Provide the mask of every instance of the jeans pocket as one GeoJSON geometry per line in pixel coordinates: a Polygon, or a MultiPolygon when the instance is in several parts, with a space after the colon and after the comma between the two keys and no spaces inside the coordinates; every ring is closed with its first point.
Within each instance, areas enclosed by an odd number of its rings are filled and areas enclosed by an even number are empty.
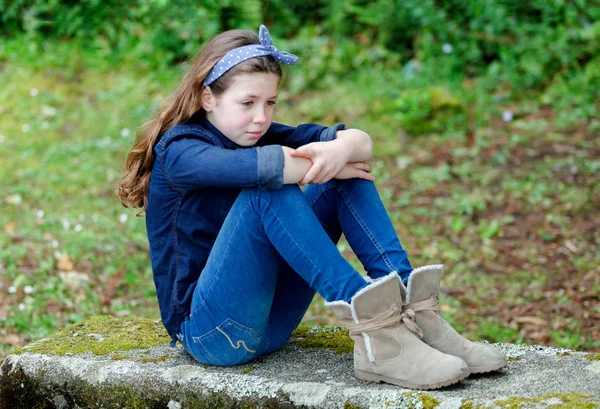
{"type": "MultiPolygon", "coordinates": [[[[229,317],[222,323],[214,329],[199,337],[192,337],[193,343],[192,349],[200,349],[205,353],[200,353],[201,356],[205,357],[209,364],[221,366],[230,366],[244,363],[252,359],[256,354],[261,342],[262,338],[256,331],[239,323],[229,317]]],[[[199,359],[201,362],[205,359],[199,359]]]]}

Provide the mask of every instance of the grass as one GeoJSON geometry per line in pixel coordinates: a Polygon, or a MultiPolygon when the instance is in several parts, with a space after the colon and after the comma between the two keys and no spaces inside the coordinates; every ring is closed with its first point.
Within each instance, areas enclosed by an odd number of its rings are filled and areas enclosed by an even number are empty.
{"type": "MultiPolygon", "coordinates": [[[[466,147],[464,130],[459,127],[415,138],[399,130],[401,121],[386,102],[402,96],[398,89],[424,86],[402,83],[389,72],[377,77],[359,73],[332,89],[292,96],[282,92],[276,120],[292,124],[315,121],[328,125],[340,121],[368,131],[375,140],[376,156],[372,163],[380,193],[414,266],[442,262],[447,265],[443,283],[443,312],[455,327],[473,339],[547,344],[600,352],[598,321],[600,317],[600,235],[596,226],[600,225],[600,153],[598,121],[566,127],[555,123],[556,112],[536,101],[536,96],[524,94],[512,100],[494,104],[492,96],[482,93],[469,96],[476,104],[475,145],[466,147]],[[500,117],[509,108],[515,117],[506,123],[500,117]]],[[[175,87],[182,71],[177,66],[152,71],[135,62],[105,61],[75,44],[55,42],[42,45],[15,38],[0,45],[0,76],[7,79],[0,90],[0,301],[0,355],[92,314],[156,318],[158,314],[143,219],[118,204],[114,192],[126,154],[133,142],[136,127],[148,118],[156,104],[175,87]]],[[[336,323],[317,297],[304,320],[309,324],[336,323]]],[[[361,268],[344,240],[338,247],[356,267],[361,268]]],[[[448,84],[448,91],[462,98],[464,89],[448,84]]]]}

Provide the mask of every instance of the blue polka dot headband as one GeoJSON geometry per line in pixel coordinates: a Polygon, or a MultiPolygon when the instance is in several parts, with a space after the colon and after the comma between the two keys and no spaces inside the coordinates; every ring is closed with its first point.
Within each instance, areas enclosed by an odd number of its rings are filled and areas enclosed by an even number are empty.
{"type": "Polygon", "coordinates": [[[268,29],[263,25],[261,25],[259,31],[260,44],[254,44],[236,48],[228,52],[211,70],[204,83],[207,86],[214,82],[229,70],[235,66],[248,59],[263,56],[270,55],[281,63],[288,65],[292,65],[297,63],[298,57],[292,54],[283,51],[279,51],[276,47],[272,45],[272,41],[268,29]]]}

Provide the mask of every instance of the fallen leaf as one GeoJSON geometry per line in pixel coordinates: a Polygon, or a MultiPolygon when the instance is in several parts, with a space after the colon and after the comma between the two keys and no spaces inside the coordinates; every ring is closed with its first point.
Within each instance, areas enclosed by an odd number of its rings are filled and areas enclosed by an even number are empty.
{"type": "Polygon", "coordinates": [[[57,268],[61,271],[65,271],[66,272],[71,271],[75,268],[73,264],[70,260],[67,254],[60,254],[58,258],[57,264],[57,268]]]}
{"type": "Polygon", "coordinates": [[[533,316],[524,316],[522,317],[515,317],[514,321],[519,324],[530,324],[540,326],[544,326],[548,325],[546,320],[539,317],[533,316]]]}
{"type": "Polygon", "coordinates": [[[6,234],[10,234],[14,232],[16,228],[16,223],[13,221],[11,221],[4,226],[4,231],[6,234]]]}

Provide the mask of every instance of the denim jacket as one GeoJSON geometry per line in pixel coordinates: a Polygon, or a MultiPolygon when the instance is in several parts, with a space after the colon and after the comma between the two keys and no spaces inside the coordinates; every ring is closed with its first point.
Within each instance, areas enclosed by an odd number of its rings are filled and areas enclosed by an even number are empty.
{"type": "Polygon", "coordinates": [[[189,313],[193,294],[199,276],[204,267],[224,220],[242,188],[247,187],[259,187],[265,189],[282,188],[284,157],[281,145],[296,148],[308,143],[334,140],[337,131],[346,129],[342,123],[329,128],[314,124],[305,124],[294,127],[273,123],[257,145],[249,148],[236,145],[219,131],[205,118],[193,118],[189,123],[176,125],[165,132],[154,148],[155,159],[149,185],[146,223],[153,273],[162,321],[174,343],[180,325],[189,313]]]}

